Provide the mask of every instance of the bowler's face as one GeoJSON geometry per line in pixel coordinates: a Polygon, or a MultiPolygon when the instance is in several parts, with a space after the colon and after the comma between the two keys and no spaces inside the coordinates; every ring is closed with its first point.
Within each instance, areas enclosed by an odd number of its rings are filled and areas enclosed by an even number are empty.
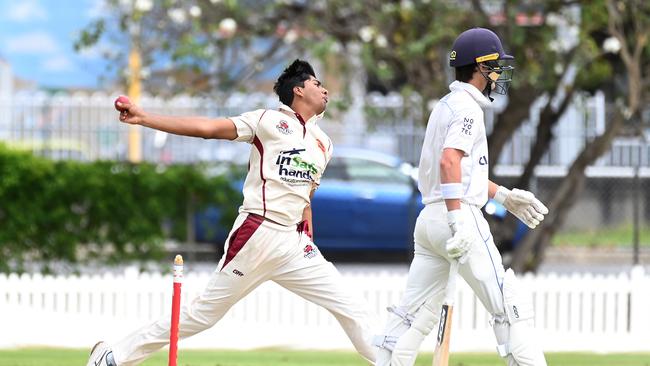
{"type": "Polygon", "coordinates": [[[314,108],[316,114],[320,114],[325,110],[328,100],[328,91],[324,88],[319,80],[312,76],[310,76],[310,79],[304,81],[304,94],[305,100],[308,104],[314,108]]]}

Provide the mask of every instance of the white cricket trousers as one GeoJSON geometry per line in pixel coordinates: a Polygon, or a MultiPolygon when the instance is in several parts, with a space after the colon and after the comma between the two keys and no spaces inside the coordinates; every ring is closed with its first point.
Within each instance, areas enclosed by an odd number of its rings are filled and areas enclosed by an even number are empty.
{"type": "MultiPolygon", "coordinates": [[[[399,304],[401,308],[410,313],[414,312],[431,297],[435,297],[438,301],[442,302],[448,278],[450,266],[450,259],[445,248],[446,241],[452,236],[447,221],[447,209],[444,202],[427,204],[418,217],[414,233],[415,249],[407,280],[405,291],[399,304]]],[[[459,266],[459,273],[469,285],[488,311],[495,317],[505,317],[505,311],[501,286],[505,272],[502,263],[502,259],[493,241],[488,224],[478,207],[462,204],[462,209],[466,225],[476,231],[478,240],[474,245],[467,262],[459,266]]],[[[385,335],[400,337],[409,327],[397,316],[390,316],[384,331],[385,335]]],[[[379,355],[378,365],[388,364],[389,353],[379,355]]]]}
{"type": "MultiPolygon", "coordinates": [[[[308,236],[298,231],[296,226],[288,227],[276,224],[255,215],[240,213],[235,222],[227,240],[224,254],[203,293],[181,309],[179,327],[181,340],[214,326],[233,305],[265,281],[271,280],[309,301],[323,307],[335,316],[361,356],[370,362],[375,361],[375,348],[370,344],[378,321],[363,300],[346,287],[345,283],[333,264],[324,259],[308,236]]],[[[113,345],[114,356],[118,366],[137,365],[151,354],[169,343],[170,319],[166,317],[140,329],[113,345]]]]}

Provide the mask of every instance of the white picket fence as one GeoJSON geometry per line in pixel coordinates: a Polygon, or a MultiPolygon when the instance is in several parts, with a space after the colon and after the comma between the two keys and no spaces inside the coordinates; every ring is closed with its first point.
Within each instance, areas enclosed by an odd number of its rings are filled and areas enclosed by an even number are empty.
{"type": "MultiPolygon", "coordinates": [[[[116,275],[80,276],[0,275],[0,349],[26,346],[89,347],[98,339],[116,340],[141,326],[162,316],[168,316],[171,305],[172,276],[167,275],[140,273],[133,268],[116,275]]],[[[542,345],[546,351],[586,351],[605,352],[650,351],[650,275],[640,266],[631,270],[615,275],[576,274],[563,276],[553,274],[521,277],[523,284],[533,290],[537,327],[542,345]]],[[[324,310],[270,282],[264,284],[239,303],[214,327],[179,344],[181,348],[213,348],[246,349],[265,347],[279,347],[309,349],[353,349],[333,317],[324,310]]],[[[461,280],[454,313],[452,351],[491,351],[495,344],[489,323],[489,316],[466,284],[461,280]]],[[[360,270],[343,270],[343,274],[352,288],[366,298],[372,309],[385,318],[385,306],[398,302],[406,277],[406,270],[366,269],[360,270]]],[[[183,302],[187,302],[199,293],[209,278],[210,272],[195,273],[190,269],[185,277],[183,302]]],[[[433,350],[434,336],[429,336],[422,347],[426,350],[433,350]]]]}

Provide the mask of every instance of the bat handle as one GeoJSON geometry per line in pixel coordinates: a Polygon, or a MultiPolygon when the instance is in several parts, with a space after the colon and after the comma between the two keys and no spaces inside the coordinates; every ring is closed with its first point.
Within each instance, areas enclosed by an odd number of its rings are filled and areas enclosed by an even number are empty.
{"type": "Polygon", "coordinates": [[[456,288],[456,284],[459,264],[457,260],[451,259],[448,280],[445,290],[444,304],[452,305],[455,299],[456,288]]]}

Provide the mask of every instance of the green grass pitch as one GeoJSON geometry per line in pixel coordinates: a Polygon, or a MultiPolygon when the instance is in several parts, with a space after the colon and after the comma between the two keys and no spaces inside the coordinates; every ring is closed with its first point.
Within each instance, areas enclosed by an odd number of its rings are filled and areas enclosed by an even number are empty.
{"type": "MultiPolygon", "coordinates": [[[[187,350],[179,349],[178,366],[315,366],[326,365],[349,366],[360,366],[367,365],[359,356],[351,352],[325,351],[294,351],[270,349],[247,351],[187,350]]],[[[87,362],[88,350],[28,348],[25,349],[0,350],[0,366],[60,366],[83,365],[87,362]]],[[[552,366],[650,366],[650,353],[599,354],[587,353],[548,353],[547,358],[548,364],[552,366]]],[[[484,354],[465,353],[451,355],[450,366],[504,366],[505,362],[493,354],[484,354]]],[[[167,365],[167,353],[161,350],[141,365],[146,366],[160,366],[167,365]]],[[[425,354],[419,356],[416,366],[431,365],[432,353],[425,354]]]]}

